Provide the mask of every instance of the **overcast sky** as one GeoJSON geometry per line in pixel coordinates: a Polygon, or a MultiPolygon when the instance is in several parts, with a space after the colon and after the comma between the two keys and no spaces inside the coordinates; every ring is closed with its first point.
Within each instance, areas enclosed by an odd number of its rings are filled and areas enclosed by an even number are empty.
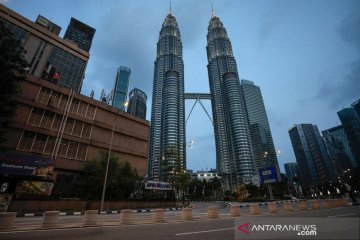
{"type": "MultiPolygon", "coordinates": [[[[354,0],[213,0],[214,8],[227,30],[238,67],[240,78],[253,81],[261,88],[273,136],[276,149],[281,151],[279,161],[282,171],[284,163],[296,161],[287,131],[294,123],[310,123],[318,125],[320,131],[338,125],[337,111],[348,106],[360,97],[360,1],[354,0]]],[[[33,21],[40,14],[62,27],[62,37],[72,16],[93,27],[96,31],[90,52],[91,56],[87,67],[82,93],[88,96],[93,88],[98,99],[102,89],[110,91],[113,86],[117,66],[124,65],[130,67],[132,71],[129,91],[135,87],[142,89],[148,96],[148,121],[150,116],[154,61],[156,54],[156,45],[162,23],[169,10],[169,0],[32,0],[0,0],[5,5],[33,21]]],[[[206,44],[207,29],[211,14],[211,5],[209,0],[172,0],[172,8],[179,25],[182,39],[185,70],[185,92],[209,92],[207,69],[206,44]]],[[[212,125],[202,108],[197,104],[187,123],[187,141],[194,140],[193,149],[188,149],[187,164],[189,169],[198,170],[215,167],[215,143],[212,125]]],[[[186,100],[186,111],[188,116],[194,101],[186,100]]],[[[211,106],[209,102],[203,101],[207,109],[211,114],[211,106]]]]}

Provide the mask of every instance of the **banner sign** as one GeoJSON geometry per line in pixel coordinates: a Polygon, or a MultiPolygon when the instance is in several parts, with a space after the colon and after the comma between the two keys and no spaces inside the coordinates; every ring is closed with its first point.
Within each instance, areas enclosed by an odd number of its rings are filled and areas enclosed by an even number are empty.
{"type": "Polygon", "coordinates": [[[146,181],[145,184],[145,189],[163,190],[172,190],[172,188],[171,183],[167,182],[153,181],[146,181]]]}
{"type": "Polygon", "coordinates": [[[54,184],[51,182],[30,181],[29,181],[22,181],[17,184],[15,191],[17,193],[37,194],[44,195],[51,195],[51,192],[54,184]]]}
{"type": "Polygon", "coordinates": [[[279,182],[278,174],[276,169],[275,166],[270,166],[265,168],[259,169],[259,173],[260,179],[261,184],[271,183],[275,182],[279,182]]]}
{"type": "Polygon", "coordinates": [[[24,176],[40,176],[44,177],[49,176],[53,172],[54,168],[54,163],[53,159],[32,155],[27,155],[10,153],[0,152],[0,173],[7,174],[19,175],[24,176]]]}

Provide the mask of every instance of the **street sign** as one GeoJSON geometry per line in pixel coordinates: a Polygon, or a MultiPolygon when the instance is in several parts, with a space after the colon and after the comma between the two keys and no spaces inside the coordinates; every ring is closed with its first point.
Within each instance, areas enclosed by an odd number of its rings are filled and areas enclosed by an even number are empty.
{"type": "Polygon", "coordinates": [[[270,166],[265,168],[259,169],[260,183],[263,184],[278,182],[279,182],[278,174],[275,166],[270,166]]]}

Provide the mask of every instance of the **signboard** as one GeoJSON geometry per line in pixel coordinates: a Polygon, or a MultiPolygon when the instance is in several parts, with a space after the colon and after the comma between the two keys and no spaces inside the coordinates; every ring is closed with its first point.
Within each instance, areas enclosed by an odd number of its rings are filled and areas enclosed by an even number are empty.
{"type": "Polygon", "coordinates": [[[37,194],[44,195],[50,195],[54,184],[51,182],[30,181],[22,181],[17,184],[15,191],[17,193],[37,194]]]}
{"type": "Polygon", "coordinates": [[[163,190],[172,190],[172,186],[171,183],[167,182],[153,181],[146,181],[145,184],[145,189],[163,190]]]}
{"type": "Polygon", "coordinates": [[[0,173],[4,174],[8,174],[24,176],[38,176],[47,177],[53,172],[54,168],[54,163],[53,159],[32,155],[26,155],[0,152],[0,173]]]}
{"type": "Polygon", "coordinates": [[[270,166],[265,168],[259,169],[260,183],[263,184],[271,183],[275,182],[279,182],[278,174],[275,166],[270,166]]]}

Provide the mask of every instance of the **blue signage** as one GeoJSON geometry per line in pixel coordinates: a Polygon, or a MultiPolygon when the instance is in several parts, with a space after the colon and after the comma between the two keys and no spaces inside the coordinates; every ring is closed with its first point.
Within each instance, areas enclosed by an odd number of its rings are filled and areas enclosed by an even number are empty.
{"type": "Polygon", "coordinates": [[[271,183],[275,182],[279,182],[279,179],[277,170],[275,166],[272,166],[268,167],[259,169],[260,183],[263,184],[271,183]]]}

